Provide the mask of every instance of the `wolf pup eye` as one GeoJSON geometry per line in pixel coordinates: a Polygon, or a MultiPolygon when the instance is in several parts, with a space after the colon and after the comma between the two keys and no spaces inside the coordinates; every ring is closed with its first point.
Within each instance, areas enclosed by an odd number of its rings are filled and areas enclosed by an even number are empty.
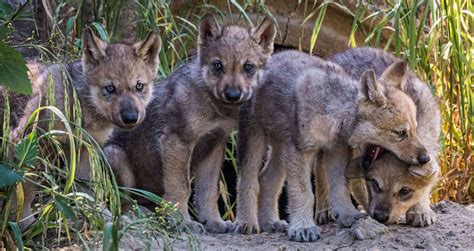
{"type": "Polygon", "coordinates": [[[216,60],[212,63],[213,67],[213,70],[216,75],[221,73],[222,72],[224,67],[223,66],[222,62],[220,60],[216,60]]]}
{"type": "Polygon", "coordinates": [[[405,130],[393,130],[392,132],[397,135],[397,137],[401,139],[402,140],[406,138],[407,136],[407,131],[405,130]]]}
{"type": "Polygon", "coordinates": [[[254,68],[255,68],[253,64],[249,63],[245,63],[243,66],[243,68],[248,77],[249,77],[253,76],[255,72],[254,68]]]}
{"type": "Polygon", "coordinates": [[[116,91],[116,87],[112,84],[110,84],[104,87],[106,91],[110,94],[114,93],[116,91]]]}
{"type": "Polygon", "coordinates": [[[138,81],[136,85],[136,89],[139,91],[142,91],[144,87],[144,84],[139,81],[138,81]]]}
{"type": "Polygon", "coordinates": [[[413,190],[407,187],[402,187],[399,191],[398,193],[400,198],[406,200],[410,198],[412,196],[413,190]]]}
{"type": "Polygon", "coordinates": [[[378,193],[382,192],[382,190],[379,185],[377,181],[378,180],[372,179],[371,179],[367,181],[369,182],[369,183],[372,188],[373,188],[374,192],[378,193]]]}

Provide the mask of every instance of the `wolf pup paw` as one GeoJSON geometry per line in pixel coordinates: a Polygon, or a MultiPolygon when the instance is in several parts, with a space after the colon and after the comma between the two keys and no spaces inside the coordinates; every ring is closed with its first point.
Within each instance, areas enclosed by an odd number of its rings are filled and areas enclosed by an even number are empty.
{"type": "Polygon", "coordinates": [[[409,224],[415,227],[424,227],[428,226],[432,224],[436,221],[436,215],[434,211],[429,208],[423,208],[415,206],[414,206],[407,211],[406,216],[406,220],[407,224],[409,224]]]}
{"type": "Polygon", "coordinates": [[[188,226],[192,233],[199,234],[205,234],[206,232],[206,230],[204,226],[200,223],[196,221],[189,221],[188,223],[187,221],[187,226],[188,226]]]}
{"type": "Polygon", "coordinates": [[[315,220],[318,225],[326,224],[330,222],[330,221],[334,219],[334,218],[332,215],[330,210],[328,209],[324,210],[322,210],[315,213],[315,220]]]}
{"type": "Polygon", "coordinates": [[[358,240],[372,239],[388,231],[388,228],[384,225],[369,217],[365,217],[367,218],[360,218],[355,221],[351,227],[350,230],[351,235],[358,240]]]}
{"type": "Polygon", "coordinates": [[[288,223],[284,220],[278,220],[276,221],[272,221],[261,224],[261,228],[263,232],[272,233],[283,233],[287,231],[288,227],[288,223]]]}
{"type": "Polygon", "coordinates": [[[232,230],[233,228],[233,223],[230,221],[216,220],[214,221],[209,221],[204,223],[205,227],[206,230],[211,233],[226,233],[232,230]]]}
{"type": "Polygon", "coordinates": [[[250,234],[256,234],[260,232],[259,226],[258,223],[239,222],[238,221],[234,223],[233,233],[250,234]]]}
{"type": "Polygon", "coordinates": [[[291,241],[304,242],[313,242],[317,240],[321,237],[320,232],[320,228],[315,225],[310,227],[304,228],[290,228],[288,232],[288,235],[291,241]]]}

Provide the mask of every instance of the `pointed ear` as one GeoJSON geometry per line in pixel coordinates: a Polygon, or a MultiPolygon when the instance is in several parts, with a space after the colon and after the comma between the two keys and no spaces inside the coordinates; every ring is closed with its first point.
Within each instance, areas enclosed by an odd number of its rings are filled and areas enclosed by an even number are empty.
{"type": "Polygon", "coordinates": [[[359,161],[356,159],[353,160],[352,159],[346,168],[345,173],[345,177],[348,179],[356,179],[365,178],[365,170],[359,165],[359,161]]]}
{"type": "Polygon", "coordinates": [[[254,40],[262,47],[264,53],[270,55],[273,51],[273,45],[276,34],[277,33],[276,26],[273,20],[270,16],[266,16],[262,22],[257,28],[252,31],[251,35],[254,40]]]}
{"type": "Polygon", "coordinates": [[[405,78],[406,73],[408,70],[408,66],[406,62],[404,61],[400,61],[392,64],[384,71],[380,79],[388,86],[391,86],[399,89],[403,91],[404,89],[405,82],[406,76],[405,78]]]}
{"type": "Polygon", "coordinates": [[[222,32],[221,28],[216,19],[214,15],[210,14],[206,14],[201,20],[199,27],[199,45],[205,45],[211,40],[215,39],[220,36],[222,32]]]}
{"type": "Polygon", "coordinates": [[[83,36],[83,59],[86,64],[96,64],[100,61],[106,57],[106,51],[108,44],[108,43],[95,36],[95,35],[91,29],[86,29],[83,36]]]}
{"type": "Polygon", "coordinates": [[[385,89],[384,88],[376,79],[375,72],[372,70],[366,70],[362,75],[360,80],[361,90],[363,96],[366,100],[376,104],[377,105],[381,106],[385,106],[386,104],[386,98],[384,93],[385,89]]]}
{"type": "Polygon", "coordinates": [[[155,32],[151,32],[143,41],[138,42],[133,45],[135,50],[136,55],[141,58],[148,64],[155,68],[159,63],[159,53],[161,49],[161,39],[159,35],[155,32]]]}

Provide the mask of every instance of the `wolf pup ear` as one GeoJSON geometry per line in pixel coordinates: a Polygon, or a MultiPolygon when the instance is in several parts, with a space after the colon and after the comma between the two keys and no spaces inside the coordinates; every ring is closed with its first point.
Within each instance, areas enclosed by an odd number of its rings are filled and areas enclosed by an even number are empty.
{"type": "Polygon", "coordinates": [[[91,29],[89,28],[84,32],[83,39],[83,59],[86,64],[96,64],[101,60],[106,57],[106,51],[108,44],[108,43],[102,40],[96,36],[95,35],[91,29]]]}
{"type": "Polygon", "coordinates": [[[275,23],[271,17],[270,16],[266,16],[262,22],[257,28],[252,31],[251,35],[254,40],[262,47],[264,53],[267,54],[271,54],[273,51],[273,46],[277,31],[275,23]]]}
{"type": "Polygon", "coordinates": [[[208,44],[208,42],[215,39],[221,35],[222,31],[222,30],[216,19],[214,15],[210,14],[206,14],[201,20],[201,21],[199,25],[199,39],[198,44],[200,45],[204,45],[208,44]]]}
{"type": "Polygon", "coordinates": [[[408,66],[406,62],[404,61],[399,61],[390,65],[383,73],[381,77],[381,79],[387,86],[391,86],[399,89],[403,92],[404,88],[406,77],[405,77],[408,70],[408,66]]]}
{"type": "Polygon", "coordinates": [[[386,97],[384,93],[385,89],[384,89],[383,85],[376,80],[375,72],[372,70],[366,70],[362,75],[360,79],[361,90],[362,94],[365,99],[366,100],[376,104],[376,105],[381,106],[385,106],[386,104],[386,97]]]}
{"type": "Polygon", "coordinates": [[[138,57],[142,58],[143,60],[151,66],[155,68],[159,63],[159,53],[161,49],[161,39],[157,32],[151,32],[144,40],[136,43],[133,46],[138,57]]]}

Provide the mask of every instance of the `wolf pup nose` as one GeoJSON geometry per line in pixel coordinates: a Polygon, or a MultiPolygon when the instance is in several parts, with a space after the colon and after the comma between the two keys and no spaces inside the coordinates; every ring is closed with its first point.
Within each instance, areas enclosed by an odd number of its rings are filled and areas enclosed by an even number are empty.
{"type": "Polygon", "coordinates": [[[430,160],[430,158],[426,151],[427,150],[422,151],[418,156],[418,160],[419,164],[423,165],[424,164],[428,163],[430,160]]]}
{"type": "Polygon", "coordinates": [[[139,116],[137,112],[135,111],[133,111],[125,110],[121,112],[121,118],[123,123],[128,126],[136,124],[138,120],[139,116]]]}
{"type": "Polygon", "coordinates": [[[224,96],[227,101],[231,103],[235,103],[239,101],[241,99],[241,95],[242,93],[239,88],[235,87],[231,87],[227,86],[224,90],[224,96]]]}
{"type": "Polygon", "coordinates": [[[389,213],[388,215],[387,211],[383,210],[377,210],[377,208],[374,212],[374,217],[378,222],[383,223],[387,222],[389,218],[389,213]]]}

